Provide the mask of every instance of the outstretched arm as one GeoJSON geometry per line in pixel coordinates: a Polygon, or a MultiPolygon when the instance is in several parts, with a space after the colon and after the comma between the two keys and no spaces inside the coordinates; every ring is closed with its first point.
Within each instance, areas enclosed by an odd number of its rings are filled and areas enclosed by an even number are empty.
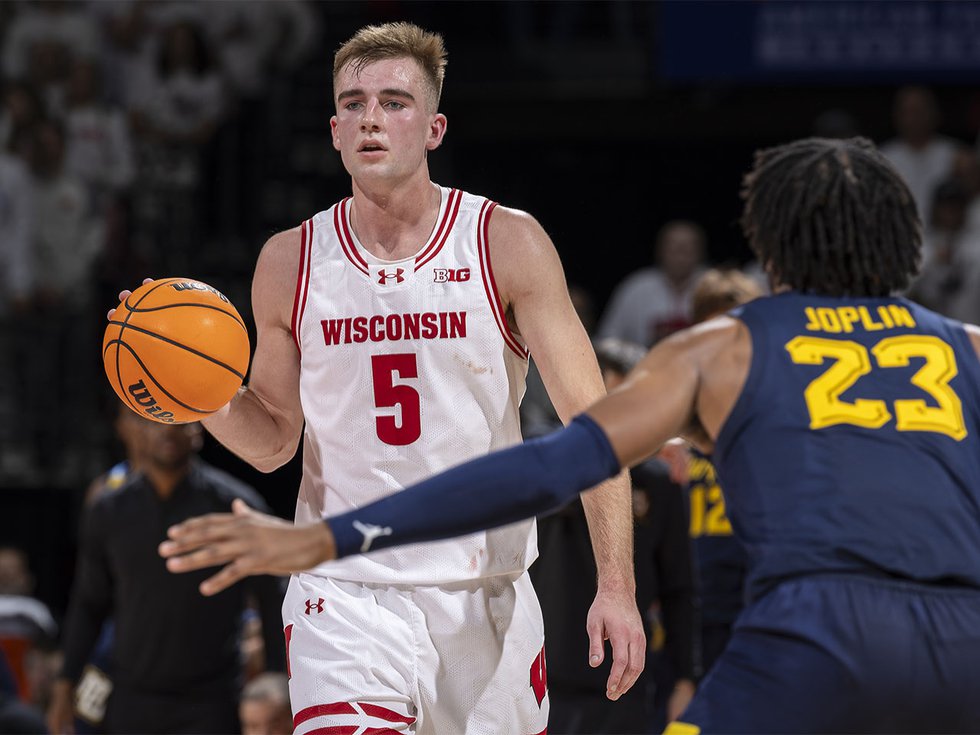
{"type": "Polygon", "coordinates": [[[201,586],[203,594],[215,594],[246,575],[264,573],[279,574],[300,571],[331,559],[390,546],[451,537],[537,515],[558,506],[619,471],[621,467],[641,461],[667,439],[680,433],[690,420],[699,383],[698,366],[707,350],[697,345],[707,341],[727,347],[709,334],[710,340],[681,333],[658,345],[619,388],[591,408],[588,414],[558,432],[471,461],[369,505],[309,526],[297,526],[257,513],[236,502],[234,514],[214,514],[192,519],[171,528],[160,550],[172,572],[182,572],[224,564],[228,566],[201,586]]]}

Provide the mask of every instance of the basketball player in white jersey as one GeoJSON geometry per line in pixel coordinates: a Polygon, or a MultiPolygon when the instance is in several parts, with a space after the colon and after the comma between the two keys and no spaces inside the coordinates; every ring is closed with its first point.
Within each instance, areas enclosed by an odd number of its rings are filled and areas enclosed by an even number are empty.
{"type": "MultiPolygon", "coordinates": [[[[253,281],[253,307],[259,335],[249,383],[230,404],[202,423],[224,445],[258,468],[269,472],[291,459],[302,435],[304,468],[295,520],[307,523],[363,505],[465,460],[521,441],[518,414],[529,354],[533,354],[557,411],[566,421],[605,393],[591,345],[570,303],[559,258],[541,226],[527,214],[430,181],[426,156],[440,146],[448,121],[437,109],[446,59],[441,37],[404,23],[363,28],[337,52],[334,68],[335,116],[330,120],[333,142],[353,180],[353,196],[269,240],[260,256],[253,281]]],[[[351,725],[359,732],[471,733],[529,735],[546,732],[548,707],[541,614],[525,570],[537,554],[533,520],[451,541],[417,545],[328,563],[293,576],[283,607],[296,734],[351,725]]],[[[590,662],[599,665],[607,638],[614,654],[607,694],[615,700],[633,684],[642,667],[645,643],[634,597],[629,490],[624,476],[584,497],[599,569],[599,590],[587,622],[590,662]]],[[[385,529],[364,529],[366,540],[385,529]]]]}

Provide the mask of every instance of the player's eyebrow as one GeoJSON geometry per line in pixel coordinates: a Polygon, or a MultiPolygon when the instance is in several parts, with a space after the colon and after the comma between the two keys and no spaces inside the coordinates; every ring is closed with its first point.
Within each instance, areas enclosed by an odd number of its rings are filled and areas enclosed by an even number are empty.
{"type": "MultiPolygon", "coordinates": [[[[406,90],[397,88],[386,88],[379,91],[381,96],[390,97],[400,97],[405,98],[414,102],[416,97],[406,90]]],[[[342,101],[349,98],[356,97],[360,97],[365,95],[364,89],[356,88],[354,89],[346,90],[338,94],[338,101],[342,101]]]]}

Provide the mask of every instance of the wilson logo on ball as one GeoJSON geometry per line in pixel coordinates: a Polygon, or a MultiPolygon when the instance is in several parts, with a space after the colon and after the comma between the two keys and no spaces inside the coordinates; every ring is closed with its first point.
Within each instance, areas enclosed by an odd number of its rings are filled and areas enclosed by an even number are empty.
{"type": "Polygon", "coordinates": [[[172,412],[164,411],[158,404],[142,380],[129,386],[128,391],[133,398],[143,409],[143,411],[156,420],[161,422],[172,423],[174,419],[172,412]]]}
{"type": "Polygon", "coordinates": [[[209,292],[215,295],[225,303],[230,303],[227,297],[217,290],[212,287],[202,283],[193,281],[188,281],[184,282],[175,282],[168,285],[176,291],[194,290],[199,291],[209,292]]]}

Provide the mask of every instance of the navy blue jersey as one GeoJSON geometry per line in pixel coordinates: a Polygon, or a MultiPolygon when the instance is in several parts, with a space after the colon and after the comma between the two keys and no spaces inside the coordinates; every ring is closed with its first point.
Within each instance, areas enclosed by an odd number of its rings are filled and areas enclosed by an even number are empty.
{"type": "Polygon", "coordinates": [[[689,528],[698,582],[698,591],[701,604],[701,621],[704,626],[730,625],[735,621],[743,606],[746,565],[745,551],[734,537],[731,524],[727,517],[723,492],[710,458],[692,448],[688,472],[689,528]]]}
{"type": "Polygon", "coordinates": [[[856,573],[980,588],[980,363],[963,326],[903,299],[834,298],[788,293],[751,302],[731,312],[750,330],[753,354],[745,386],[718,437],[713,458],[724,483],[728,516],[749,557],[749,594],[755,598],[783,579],[816,572],[856,573]]]}

